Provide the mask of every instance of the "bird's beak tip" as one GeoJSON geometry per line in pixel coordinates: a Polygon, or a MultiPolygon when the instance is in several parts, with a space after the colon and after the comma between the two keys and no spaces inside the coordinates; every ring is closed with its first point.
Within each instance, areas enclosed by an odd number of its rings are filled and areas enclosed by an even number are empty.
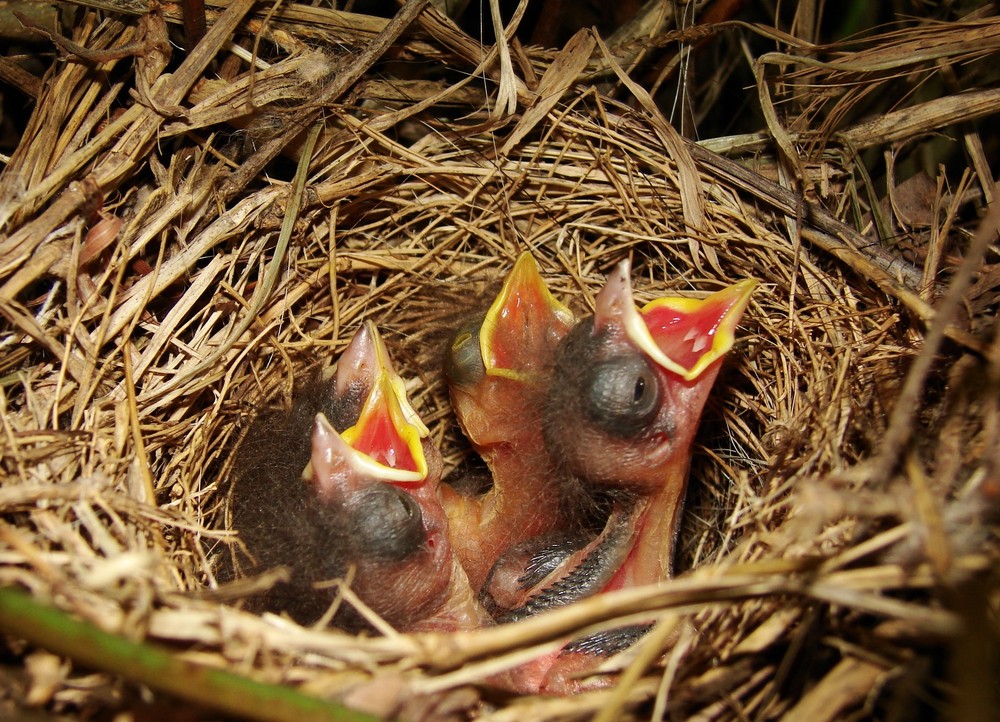
{"type": "Polygon", "coordinates": [[[487,313],[480,330],[480,349],[487,375],[521,378],[530,375],[533,369],[533,353],[540,344],[546,344],[551,337],[564,335],[574,322],[573,313],[552,295],[542,277],[537,263],[529,251],[521,254],[507,278],[500,292],[487,313]]]}
{"type": "Polygon", "coordinates": [[[357,331],[337,362],[335,376],[336,392],[340,396],[353,386],[368,388],[372,386],[380,363],[379,354],[382,339],[372,321],[366,321],[357,331]]]}
{"type": "Polygon", "coordinates": [[[611,272],[605,285],[595,298],[595,307],[594,322],[595,330],[600,330],[612,325],[619,324],[628,326],[630,312],[634,310],[634,302],[630,276],[630,263],[628,259],[624,259],[616,265],[615,269],[611,272]]]}

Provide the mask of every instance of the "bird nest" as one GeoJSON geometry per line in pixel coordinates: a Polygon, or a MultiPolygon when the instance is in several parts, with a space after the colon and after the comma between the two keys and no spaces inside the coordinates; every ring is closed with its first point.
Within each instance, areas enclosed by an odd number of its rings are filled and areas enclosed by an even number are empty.
{"type": "Polygon", "coordinates": [[[159,703],[122,680],[236,714],[284,720],[351,710],[414,719],[691,719],[905,717],[959,700],[965,715],[988,714],[995,694],[996,526],[1000,437],[997,217],[987,155],[997,136],[981,137],[971,122],[997,106],[997,92],[978,75],[983,55],[1000,44],[1000,23],[982,13],[958,23],[919,23],[837,48],[817,47],[757,26],[743,29],[782,48],[754,63],[765,133],[692,142],[678,133],[627,69],[643,53],[693,34],[609,45],[583,30],[557,52],[526,48],[514,41],[483,46],[423,2],[408,2],[392,20],[295,5],[253,11],[251,2],[233,0],[210,8],[208,33],[185,55],[169,45],[175,6],[111,3],[103,13],[76,8],[71,38],[44,30],[60,57],[35,87],[36,107],[0,177],[0,553],[1,613],[11,673],[7,703],[82,715],[159,703]],[[236,536],[227,527],[226,479],[234,448],[259,409],[280,402],[316,364],[333,361],[363,320],[374,320],[450,468],[467,456],[439,373],[444,340],[467,310],[483,307],[519,253],[531,249],[556,297],[584,314],[616,262],[631,257],[637,299],[703,294],[748,277],[760,281],[704,416],[696,446],[674,580],[594,598],[515,624],[462,633],[401,634],[372,619],[376,633],[353,635],[241,610],[239,600],[268,578],[217,584],[217,560],[236,536]],[[487,679],[583,632],[638,619],[655,619],[654,630],[629,650],[604,661],[619,683],[568,698],[517,696],[492,688],[487,679]],[[943,164],[926,174],[901,167],[960,120],[966,153],[961,170],[943,164]],[[894,99],[885,115],[852,118],[851,110],[881,93],[894,99]],[[966,91],[932,97],[910,89],[964,84],[966,91]],[[881,187],[865,170],[881,163],[881,187]],[[229,673],[210,684],[205,668],[229,673]]]}

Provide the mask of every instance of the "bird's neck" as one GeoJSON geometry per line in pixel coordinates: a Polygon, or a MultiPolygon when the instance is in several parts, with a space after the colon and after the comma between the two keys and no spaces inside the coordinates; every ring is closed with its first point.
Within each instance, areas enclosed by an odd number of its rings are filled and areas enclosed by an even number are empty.
{"type": "Polygon", "coordinates": [[[656,491],[637,500],[634,512],[636,533],[633,537],[631,550],[626,560],[605,589],[610,590],[658,583],[671,577],[673,554],[680,512],[683,502],[687,476],[687,463],[677,467],[670,468],[662,486],[656,491]]]}
{"type": "Polygon", "coordinates": [[[556,471],[549,467],[539,468],[540,460],[548,460],[541,437],[537,435],[531,439],[522,441],[516,448],[506,444],[496,444],[481,452],[495,480],[493,488],[483,496],[474,498],[464,497],[444,487],[444,502],[453,531],[452,544],[467,570],[474,589],[480,588],[492,566],[490,560],[495,560],[514,545],[556,529],[562,521],[559,512],[559,489],[552,481],[556,471]],[[539,444],[539,449],[525,447],[531,444],[539,444]]]}

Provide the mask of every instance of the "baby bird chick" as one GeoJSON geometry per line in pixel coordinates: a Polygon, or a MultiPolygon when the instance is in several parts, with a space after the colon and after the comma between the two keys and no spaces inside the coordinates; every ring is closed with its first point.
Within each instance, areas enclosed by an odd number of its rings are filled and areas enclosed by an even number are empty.
{"type": "MultiPolygon", "coordinates": [[[[402,630],[471,628],[486,620],[450,547],[447,520],[439,498],[440,455],[427,439],[428,431],[408,402],[402,380],[393,370],[386,349],[373,324],[362,326],[343,355],[332,378],[321,379],[296,397],[290,410],[261,417],[248,434],[249,459],[237,464],[237,478],[233,493],[233,520],[256,571],[282,566],[289,572],[289,581],[277,585],[255,606],[273,612],[285,612],[301,623],[314,623],[326,613],[337,597],[333,580],[349,578],[353,592],[384,620],[402,630]]],[[[345,612],[336,621],[347,626],[357,626],[357,617],[345,612]]]]}
{"type": "Polygon", "coordinates": [[[557,347],[574,322],[571,312],[551,295],[531,254],[522,253],[485,317],[456,333],[448,351],[445,368],[452,404],[463,431],[490,470],[493,485],[481,495],[463,493],[445,485],[443,501],[456,533],[452,542],[475,590],[480,590],[496,560],[517,544],[564,527],[563,501],[541,426],[545,382],[557,347]]]}

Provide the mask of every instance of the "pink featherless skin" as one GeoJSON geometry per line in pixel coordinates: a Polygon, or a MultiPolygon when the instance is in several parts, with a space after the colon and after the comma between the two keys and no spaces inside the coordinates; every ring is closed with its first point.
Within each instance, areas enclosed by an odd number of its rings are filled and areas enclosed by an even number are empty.
{"type": "MultiPolygon", "coordinates": [[[[572,476],[593,492],[606,494],[611,506],[604,529],[596,537],[561,556],[555,554],[544,575],[523,575],[531,584],[522,590],[523,605],[510,611],[504,621],[512,621],[604,591],[660,582],[670,577],[679,515],[685,494],[693,440],[706,401],[756,283],[748,279],[700,300],[670,297],[658,299],[638,310],[632,297],[628,260],[618,265],[597,298],[594,317],[583,319],[563,338],[557,350],[548,382],[542,424],[548,452],[563,476],[572,476]]],[[[570,692],[578,688],[578,677],[596,667],[602,656],[628,646],[642,634],[642,626],[602,637],[574,642],[563,650],[503,675],[499,682],[525,692],[570,692]]]]}
{"type": "Polygon", "coordinates": [[[532,255],[522,253],[482,322],[458,332],[449,347],[445,370],[453,407],[462,429],[489,468],[493,486],[480,495],[461,494],[445,484],[443,501],[454,530],[453,544],[474,589],[480,592],[497,559],[524,541],[563,527],[560,492],[539,425],[543,384],[558,344],[574,323],[570,311],[553,298],[542,279],[532,255]]]}

